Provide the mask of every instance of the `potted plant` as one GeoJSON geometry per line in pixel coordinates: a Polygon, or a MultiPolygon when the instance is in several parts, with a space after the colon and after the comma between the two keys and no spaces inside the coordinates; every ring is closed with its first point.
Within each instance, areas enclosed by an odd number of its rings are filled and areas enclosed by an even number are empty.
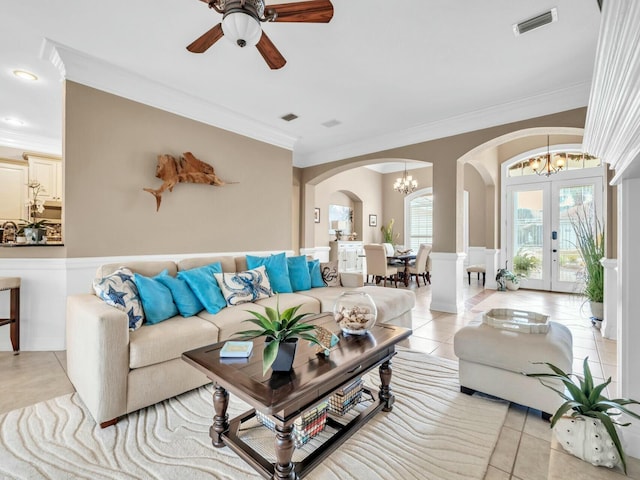
{"type": "Polygon", "coordinates": [[[604,268],[600,262],[604,255],[604,231],[594,212],[582,206],[574,211],[569,217],[576,237],[575,245],[579,252],[584,264],[584,286],[583,293],[590,303],[592,317],[600,322],[603,318],[604,280],[604,268]]]}
{"type": "Polygon", "coordinates": [[[26,243],[33,244],[41,243],[43,237],[46,233],[46,226],[48,222],[43,219],[38,220],[38,214],[44,212],[44,202],[38,198],[42,187],[40,183],[36,182],[31,182],[27,185],[30,191],[29,194],[29,201],[27,205],[29,210],[29,220],[20,220],[21,224],[17,234],[26,236],[26,243]]]}
{"type": "Polygon", "coordinates": [[[519,281],[519,275],[512,273],[507,267],[508,262],[506,262],[505,267],[498,270],[496,277],[496,281],[498,285],[497,291],[515,290],[513,291],[518,290],[520,286],[519,281]]]}
{"type": "Polygon", "coordinates": [[[274,371],[291,371],[298,339],[303,339],[325,348],[314,333],[316,326],[300,321],[311,313],[295,315],[302,305],[289,308],[281,313],[279,309],[279,300],[275,309],[266,306],[265,315],[255,311],[247,312],[256,317],[243,321],[254,323],[259,329],[242,331],[235,334],[246,340],[264,336],[267,344],[263,351],[263,376],[270,368],[274,371]]]}
{"type": "Polygon", "coordinates": [[[514,273],[520,277],[528,277],[532,271],[538,268],[540,262],[538,258],[530,252],[519,250],[518,254],[513,258],[513,267],[514,273]]]}
{"type": "Polygon", "coordinates": [[[383,234],[383,245],[385,245],[386,253],[387,256],[390,257],[394,255],[394,244],[398,239],[400,235],[399,233],[394,233],[393,229],[394,221],[393,217],[386,226],[384,225],[381,226],[381,230],[383,234]]]}
{"type": "Polygon", "coordinates": [[[605,382],[595,386],[586,356],[583,365],[584,377],[566,373],[551,363],[541,362],[535,363],[547,365],[554,373],[526,374],[531,377],[539,377],[542,384],[559,394],[565,401],[559,408],[551,419],[551,427],[563,447],[570,453],[597,466],[603,465],[612,468],[619,464],[626,475],[626,462],[620,438],[616,427],[627,426],[631,423],[618,423],[614,417],[623,412],[633,418],[640,419],[639,415],[624,407],[630,404],[640,404],[638,401],[622,398],[609,400],[601,394],[611,382],[611,377],[605,382]],[[544,382],[544,378],[560,380],[565,386],[564,392],[544,382]]]}

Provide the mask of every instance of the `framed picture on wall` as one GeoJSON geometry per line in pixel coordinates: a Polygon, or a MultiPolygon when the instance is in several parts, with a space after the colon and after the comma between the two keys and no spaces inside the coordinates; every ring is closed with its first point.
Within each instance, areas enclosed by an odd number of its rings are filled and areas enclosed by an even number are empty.
{"type": "Polygon", "coordinates": [[[314,222],[316,223],[320,223],[320,208],[314,208],[314,222]]]}
{"type": "Polygon", "coordinates": [[[377,227],[377,215],[375,214],[370,214],[369,217],[369,226],[372,227],[377,227]]]}

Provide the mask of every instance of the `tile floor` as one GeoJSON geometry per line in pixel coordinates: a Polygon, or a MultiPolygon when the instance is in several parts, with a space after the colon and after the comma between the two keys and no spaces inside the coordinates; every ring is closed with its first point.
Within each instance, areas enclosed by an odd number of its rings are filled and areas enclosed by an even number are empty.
{"type": "MultiPolygon", "coordinates": [[[[551,315],[553,319],[567,325],[574,335],[574,371],[582,371],[582,361],[587,355],[594,375],[600,379],[610,376],[614,379],[608,395],[616,395],[616,342],[602,338],[599,331],[592,327],[582,307],[582,299],[574,295],[545,293],[523,290],[515,292],[498,292],[484,289],[473,280],[470,286],[464,285],[465,312],[457,315],[430,311],[431,292],[429,286],[417,288],[414,281],[409,287],[415,291],[417,299],[411,326],[414,332],[407,342],[408,347],[457,361],[453,351],[453,335],[481,312],[492,308],[514,306],[551,315]]],[[[640,460],[628,458],[628,478],[617,471],[594,467],[564,452],[552,436],[549,424],[541,419],[539,412],[512,404],[485,476],[485,480],[557,480],[569,478],[580,480],[611,480],[627,478],[640,480],[640,460]]],[[[29,405],[72,392],[73,388],[65,375],[66,363],[65,352],[23,352],[17,357],[8,352],[0,352],[0,413],[29,405]]]]}

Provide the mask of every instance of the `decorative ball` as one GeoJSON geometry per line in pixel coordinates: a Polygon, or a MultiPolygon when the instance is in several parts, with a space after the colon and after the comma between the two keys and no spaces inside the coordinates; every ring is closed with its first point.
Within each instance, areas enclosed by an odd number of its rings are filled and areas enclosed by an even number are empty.
{"type": "Polygon", "coordinates": [[[351,291],[343,293],[335,302],[333,311],[335,320],[345,334],[363,335],[374,326],[377,318],[377,309],[371,297],[366,292],[351,291]]]}

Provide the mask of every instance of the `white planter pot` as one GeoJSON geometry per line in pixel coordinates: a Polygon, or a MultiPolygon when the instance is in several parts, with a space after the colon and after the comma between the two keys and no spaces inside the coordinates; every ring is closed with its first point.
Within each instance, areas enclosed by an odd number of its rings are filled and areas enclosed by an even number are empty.
{"type": "Polygon", "coordinates": [[[592,317],[598,320],[602,321],[604,318],[604,304],[601,302],[593,302],[589,302],[592,317]]]}
{"type": "Polygon", "coordinates": [[[519,281],[518,283],[516,283],[510,280],[506,280],[506,287],[508,290],[515,291],[519,289],[520,287],[519,281]]]}
{"type": "Polygon", "coordinates": [[[559,442],[565,450],[577,457],[590,463],[595,466],[605,466],[611,468],[621,465],[621,461],[614,443],[600,420],[588,417],[579,416],[573,417],[563,417],[559,419],[554,428],[554,432],[559,442]]]}

